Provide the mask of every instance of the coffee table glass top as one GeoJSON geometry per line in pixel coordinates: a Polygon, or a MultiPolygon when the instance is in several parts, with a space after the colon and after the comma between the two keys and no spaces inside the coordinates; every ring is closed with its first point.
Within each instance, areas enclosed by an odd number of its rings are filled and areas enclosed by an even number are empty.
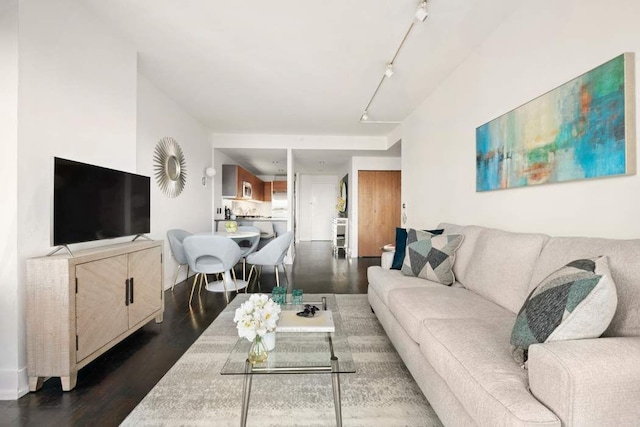
{"type": "MultiPolygon", "coordinates": [[[[334,295],[326,295],[327,310],[332,310],[335,332],[277,332],[275,348],[270,352],[266,362],[254,365],[251,370],[250,374],[317,373],[351,373],[356,372],[355,366],[334,295]],[[331,362],[332,350],[334,356],[338,359],[337,367],[332,368],[331,362]]],[[[244,338],[239,338],[222,369],[221,374],[226,375],[242,375],[247,374],[246,367],[247,356],[252,343],[244,338]]],[[[321,297],[316,295],[304,298],[304,304],[314,304],[322,309],[321,297]]],[[[283,310],[301,311],[303,306],[289,303],[282,306],[283,310]]],[[[292,295],[287,295],[289,302],[292,295]]]]}

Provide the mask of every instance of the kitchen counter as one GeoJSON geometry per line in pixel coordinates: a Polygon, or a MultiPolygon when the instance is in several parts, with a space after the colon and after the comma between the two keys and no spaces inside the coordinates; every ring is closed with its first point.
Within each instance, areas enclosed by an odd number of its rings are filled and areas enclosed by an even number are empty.
{"type": "MultiPolygon", "coordinates": [[[[280,218],[258,217],[236,217],[235,221],[261,221],[282,222],[286,222],[288,218],[280,218]]],[[[229,221],[231,220],[219,219],[215,219],[216,222],[221,221],[229,221]]]]}
{"type": "MultiPolygon", "coordinates": [[[[287,218],[275,218],[259,217],[255,218],[241,217],[237,217],[236,220],[239,226],[246,225],[251,226],[258,222],[271,222],[276,235],[284,234],[287,230],[287,218]]],[[[232,220],[216,219],[215,222],[215,229],[217,230],[224,226],[224,222],[232,220]]]]}

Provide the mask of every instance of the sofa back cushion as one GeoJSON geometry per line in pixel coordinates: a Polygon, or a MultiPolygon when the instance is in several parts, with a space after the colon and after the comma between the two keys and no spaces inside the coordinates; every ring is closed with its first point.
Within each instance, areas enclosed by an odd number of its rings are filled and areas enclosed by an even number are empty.
{"type": "Polygon", "coordinates": [[[615,284],[618,297],[618,305],[613,320],[603,335],[608,336],[640,336],[640,239],[632,240],[621,240],[579,237],[555,237],[548,240],[541,253],[529,283],[529,291],[533,290],[547,276],[567,263],[580,258],[591,258],[603,255],[607,256],[611,276],[615,284]]]}
{"type": "Polygon", "coordinates": [[[484,227],[469,225],[471,226],[464,226],[448,223],[440,223],[437,228],[444,230],[444,234],[461,234],[465,236],[462,243],[456,252],[456,257],[452,268],[456,281],[460,283],[466,282],[466,275],[468,267],[471,261],[476,243],[480,234],[485,229],[484,227]]]}
{"type": "Polygon", "coordinates": [[[543,247],[550,237],[544,234],[516,233],[490,228],[483,228],[479,233],[463,277],[458,277],[458,281],[464,286],[514,313],[518,312],[529,294],[529,285],[534,268],[543,247]]]}

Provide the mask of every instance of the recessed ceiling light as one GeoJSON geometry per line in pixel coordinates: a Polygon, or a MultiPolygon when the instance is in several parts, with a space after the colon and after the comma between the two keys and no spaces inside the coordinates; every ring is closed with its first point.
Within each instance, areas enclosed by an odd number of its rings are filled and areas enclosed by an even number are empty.
{"type": "Polygon", "coordinates": [[[272,161],[273,164],[277,164],[280,163],[276,160],[272,161]]]}
{"type": "Polygon", "coordinates": [[[278,169],[278,172],[284,172],[284,169],[278,169]]]}
{"type": "Polygon", "coordinates": [[[319,161],[320,166],[321,165],[324,165],[326,163],[323,161],[319,161]]]}

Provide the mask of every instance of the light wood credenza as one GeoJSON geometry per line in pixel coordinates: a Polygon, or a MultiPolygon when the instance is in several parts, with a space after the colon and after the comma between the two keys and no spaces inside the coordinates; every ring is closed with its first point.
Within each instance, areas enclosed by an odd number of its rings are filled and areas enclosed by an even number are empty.
{"type": "Polygon", "coordinates": [[[76,386],[77,371],[153,319],[158,323],[162,322],[164,307],[163,278],[163,241],[138,241],[106,246],[75,252],[74,256],[66,255],[32,258],[27,260],[27,341],[29,389],[35,391],[40,388],[46,377],[60,377],[63,390],[68,391],[76,386]]]}

